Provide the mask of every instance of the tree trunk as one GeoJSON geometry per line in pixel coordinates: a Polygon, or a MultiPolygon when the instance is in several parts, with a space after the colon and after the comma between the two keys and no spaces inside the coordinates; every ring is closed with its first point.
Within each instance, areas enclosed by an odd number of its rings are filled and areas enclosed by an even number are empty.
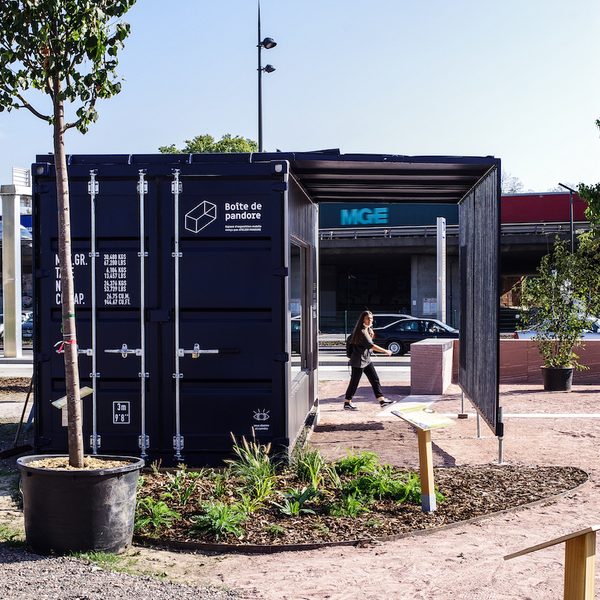
{"type": "Polygon", "coordinates": [[[61,290],[62,325],[67,403],[69,462],[72,467],[82,468],[84,456],[78,358],[78,346],[76,332],[73,271],[71,245],[69,188],[64,141],[64,103],[59,99],[60,83],[55,80],[54,93],[54,146],[58,217],[58,244],[61,290]]]}

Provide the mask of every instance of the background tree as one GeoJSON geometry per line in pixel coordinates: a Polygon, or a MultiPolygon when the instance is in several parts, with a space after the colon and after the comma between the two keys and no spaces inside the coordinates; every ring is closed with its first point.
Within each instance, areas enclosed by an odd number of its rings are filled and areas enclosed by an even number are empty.
{"type": "Polygon", "coordinates": [[[2,0],[0,7],[0,111],[25,108],[37,117],[52,125],[58,208],[58,243],[61,287],[62,321],[68,420],[69,462],[74,467],[83,467],[83,443],[81,414],[71,246],[69,190],[64,138],[66,131],[73,128],[85,133],[91,123],[97,120],[96,101],[114,96],[120,91],[120,84],[116,79],[117,54],[129,32],[129,25],[116,21],[134,4],[135,0],[2,0]]]}
{"type": "Polygon", "coordinates": [[[557,238],[551,252],[543,257],[535,275],[525,277],[523,281],[522,294],[522,305],[529,310],[525,317],[526,325],[534,329],[536,333],[533,339],[537,341],[545,367],[560,368],[568,367],[585,368],[579,364],[575,348],[582,345],[581,335],[590,326],[597,304],[597,296],[599,281],[598,270],[594,264],[589,261],[586,253],[580,251],[570,252],[565,241],[557,238]]]}
{"type": "Polygon", "coordinates": [[[516,194],[523,191],[523,184],[519,178],[511,175],[508,171],[502,171],[501,176],[501,194],[516,194]]]}
{"type": "Polygon", "coordinates": [[[181,153],[185,154],[192,153],[243,153],[256,152],[258,149],[258,144],[253,140],[239,136],[233,136],[230,134],[225,134],[221,139],[217,141],[209,134],[195,136],[192,140],[186,140],[184,148],[178,149],[174,144],[167,146],[162,146],[158,148],[161,153],[181,153]]]}

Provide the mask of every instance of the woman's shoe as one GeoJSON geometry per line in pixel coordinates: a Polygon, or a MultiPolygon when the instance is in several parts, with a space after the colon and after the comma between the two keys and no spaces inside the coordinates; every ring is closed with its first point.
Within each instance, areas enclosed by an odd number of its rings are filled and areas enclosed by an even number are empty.
{"type": "Polygon", "coordinates": [[[379,403],[382,407],[393,403],[394,401],[384,397],[379,397],[381,398],[378,398],[379,403]]]}
{"type": "Polygon", "coordinates": [[[358,407],[351,403],[352,402],[346,401],[348,402],[344,402],[344,407],[343,405],[344,410],[347,410],[354,411],[358,410],[358,407]]]}

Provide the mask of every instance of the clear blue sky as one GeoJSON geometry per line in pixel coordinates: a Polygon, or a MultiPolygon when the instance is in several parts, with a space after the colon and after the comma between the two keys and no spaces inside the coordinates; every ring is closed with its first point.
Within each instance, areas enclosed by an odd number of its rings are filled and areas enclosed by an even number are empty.
{"type": "MultiPolygon", "coordinates": [[[[596,0],[426,0],[262,0],[262,34],[276,39],[278,47],[263,52],[263,64],[272,63],[278,70],[263,77],[264,149],[298,151],[340,147],[341,152],[443,155],[493,155],[502,159],[504,170],[521,179],[526,189],[545,192],[559,183],[600,182],[600,135],[593,122],[600,117],[600,3],[596,0]]],[[[153,153],[160,145],[177,144],[203,132],[218,137],[227,132],[257,139],[256,0],[139,0],[127,16],[133,31],[121,55],[119,74],[125,79],[122,94],[99,105],[100,119],[85,136],[71,130],[67,137],[68,153],[153,153]]],[[[10,183],[12,166],[29,167],[36,154],[52,151],[51,128],[24,110],[0,114],[0,183],[10,183]]]]}

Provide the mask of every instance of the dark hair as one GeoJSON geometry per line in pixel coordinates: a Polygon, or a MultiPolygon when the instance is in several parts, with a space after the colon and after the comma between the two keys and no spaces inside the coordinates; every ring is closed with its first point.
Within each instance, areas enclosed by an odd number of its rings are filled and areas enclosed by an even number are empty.
{"type": "MultiPolygon", "coordinates": [[[[364,327],[364,321],[365,317],[373,313],[369,310],[364,310],[359,317],[354,327],[353,331],[351,335],[351,343],[355,344],[359,342],[358,335],[363,331],[364,327]]],[[[368,333],[372,336],[372,328],[368,328],[371,329],[368,333]]]]}

